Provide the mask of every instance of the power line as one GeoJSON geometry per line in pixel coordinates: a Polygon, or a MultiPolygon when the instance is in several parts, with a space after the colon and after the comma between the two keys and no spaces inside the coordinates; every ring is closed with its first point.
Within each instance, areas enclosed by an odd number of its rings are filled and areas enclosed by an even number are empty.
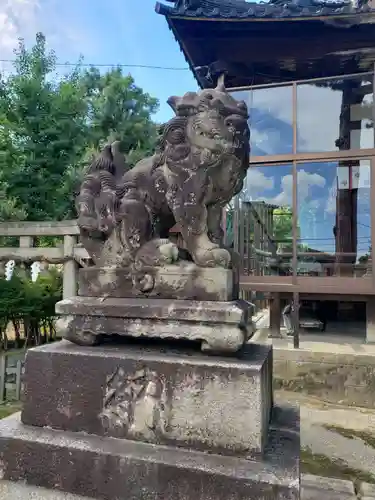
{"type": "MultiPolygon", "coordinates": [[[[108,64],[100,63],[96,64],[92,63],[73,63],[67,62],[65,63],[57,63],[54,65],[61,67],[73,67],[77,66],[88,67],[118,67],[129,68],[152,69],[162,70],[177,71],[187,71],[190,69],[187,67],[173,67],[153,65],[131,64],[122,64],[114,63],[108,64]]],[[[17,62],[15,60],[7,59],[0,59],[0,62],[7,63],[13,63],[17,62]]]]}

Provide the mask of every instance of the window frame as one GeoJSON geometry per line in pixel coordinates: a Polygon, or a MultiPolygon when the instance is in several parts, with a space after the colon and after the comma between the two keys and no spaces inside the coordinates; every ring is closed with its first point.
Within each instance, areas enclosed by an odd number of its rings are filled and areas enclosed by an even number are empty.
{"type": "MultiPolygon", "coordinates": [[[[334,81],[338,79],[348,79],[360,76],[372,76],[373,86],[373,93],[375,97],[375,64],[374,65],[374,71],[359,73],[347,74],[349,75],[326,78],[317,78],[309,80],[298,80],[291,82],[286,82],[248,87],[235,87],[227,89],[231,92],[246,91],[252,91],[270,88],[291,87],[292,91],[292,122],[293,144],[292,153],[285,154],[254,156],[250,157],[250,164],[254,163],[258,164],[265,163],[283,163],[290,162],[294,160],[299,161],[305,161],[322,159],[323,160],[358,157],[368,157],[372,155],[375,148],[359,149],[352,149],[339,151],[337,150],[317,152],[307,152],[299,153],[297,150],[297,89],[298,85],[322,81],[323,82],[334,81]]],[[[373,100],[373,115],[375,124],[375,98],[373,100]]]]}
{"type": "MultiPolygon", "coordinates": [[[[242,289],[263,292],[302,294],[319,294],[336,295],[350,297],[375,295],[375,270],[371,273],[372,277],[365,278],[345,277],[305,277],[297,276],[297,239],[293,237],[293,257],[292,261],[293,271],[293,276],[247,276],[241,273],[240,284],[242,289]]],[[[231,88],[230,91],[255,89],[291,85],[293,89],[293,153],[288,155],[256,156],[250,157],[250,165],[261,167],[273,166],[287,164],[292,164],[293,186],[293,235],[297,234],[298,215],[297,210],[297,164],[304,162],[319,162],[341,160],[369,159],[370,163],[370,205],[375,208],[375,147],[370,149],[352,149],[341,151],[310,153],[297,153],[297,84],[322,80],[326,81],[331,79],[323,78],[319,79],[289,82],[278,84],[265,85],[253,87],[231,88]]],[[[371,256],[373,265],[375,265],[375,216],[371,217],[371,245],[372,249],[371,256]]],[[[375,96],[375,63],[374,71],[362,74],[372,75],[374,94],[375,96]]],[[[372,110],[375,124],[375,97],[372,110]]],[[[348,78],[359,75],[355,74],[347,75],[348,78]]],[[[374,142],[375,140],[375,126],[374,127],[374,142]]]]}

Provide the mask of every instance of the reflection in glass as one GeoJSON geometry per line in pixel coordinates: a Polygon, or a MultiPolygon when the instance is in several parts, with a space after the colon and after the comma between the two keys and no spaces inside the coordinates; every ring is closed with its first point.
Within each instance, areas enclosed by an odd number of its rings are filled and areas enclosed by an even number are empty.
{"type": "Polygon", "coordinates": [[[363,75],[339,80],[331,80],[300,84],[297,87],[297,152],[316,152],[370,148],[374,147],[373,116],[372,108],[373,94],[372,75],[363,75]]]}
{"type": "Polygon", "coordinates": [[[310,341],[321,341],[322,337],[318,330],[324,331],[331,337],[337,336],[337,340],[341,342],[345,340],[351,343],[356,342],[360,343],[364,341],[366,336],[366,302],[351,302],[328,300],[307,300],[305,299],[300,302],[299,315],[300,333],[304,334],[308,332],[310,341]]]}
{"type": "Polygon", "coordinates": [[[371,272],[371,231],[370,208],[370,161],[366,159],[325,163],[305,163],[297,165],[298,243],[298,258],[297,275],[320,276],[365,277],[369,276],[371,272]]]}
{"type": "Polygon", "coordinates": [[[245,273],[253,276],[274,275],[288,276],[292,274],[292,169],[292,165],[279,165],[270,167],[250,167],[240,198],[238,221],[239,230],[238,248],[234,248],[240,253],[245,273]]]}
{"type": "Polygon", "coordinates": [[[293,152],[292,97],[292,86],[282,86],[276,87],[233,92],[233,95],[236,99],[245,101],[248,107],[250,116],[249,123],[251,131],[251,154],[254,156],[261,156],[283,154],[289,154],[293,152]]]}

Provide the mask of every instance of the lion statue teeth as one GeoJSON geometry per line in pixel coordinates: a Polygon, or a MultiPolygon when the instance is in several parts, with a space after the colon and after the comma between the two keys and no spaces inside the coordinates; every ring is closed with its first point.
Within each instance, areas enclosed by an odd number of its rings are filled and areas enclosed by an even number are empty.
{"type": "Polygon", "coordinates": [[[241,191],[249,164],[249,142],[248,111],[245,103],[237,101],[227,92],[221,80],[215,89],[207,89],[197,92],[189,92],[181,97],[171,97],[168,102],[176,115],[162,127],[160,140],[154,155],[142,160],[131,169],[127,168],[125,157],[121,154],[119,141],[106,146],[90,166],[82,183],[77,202],[78,222],[82,242],[96,266],[139,267],[143,264],[161,266],[176,262],[180,256],[177,247],[168,240],[169,230],[178,223],[186,248],[196,265],[204,267],[231,267],[231,255],[222,245],[221,215],[224,206],[241,191]]]}

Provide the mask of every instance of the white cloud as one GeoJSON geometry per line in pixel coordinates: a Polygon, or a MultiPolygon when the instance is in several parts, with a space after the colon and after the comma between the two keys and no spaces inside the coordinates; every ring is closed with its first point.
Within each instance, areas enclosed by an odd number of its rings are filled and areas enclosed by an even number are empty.
{"type": "MultiPolygon", "coordinates": [[[[14,60],[14,51],[17,47],[19,38],[23,38],[28,47],[35,43],[35,36],[37,32],[42,32],[46,37],[48,46],[56,51],[58,56],[68,57],[77,60],[79,55],[83,52],[91,57],[90,50],[94,51],[96,37],[93,38],[82,23],[82,17],[79,9],[89,8],[88,0],[81,0],[77,2],[73,0],[66,0],[62,2],[58,0],[0,0],[0,59],[14,60]]],[[[0,63],[0,70],[7,72],[12,69],[12,65],[8,63],[0,63]]]]}
{"type": "Polygon", "coordinates": [[[274,181],[272,177],[267,177],[261,169],[255,168],[250,168],[248,171],[244,189],[246,198],[250,198],[255,199],[258,197],[263,197],[266,191],[272,190],[274,187],[274,181]]]}
{"type": "Polygon", "coordinates": [[[13,50],[17,45],[19,37],[27,38],[31,35],[33,36],[38,29],[38,24],[41,14],[41,6],[39,0],[2,0],[0,7],[0,49],[1,59],[12,58],[13,54],[13,50]]]}
{"type": "MultiPolygon", "coordinates": [[[[264,172],[270,172],[270,167],[265,167],[264,169],[254,168],[249,169],[245,185],[245,198],[256,201],[262,200],[277,205],[292,205],[293,191],[293,178],[292,174],[284,175],[281,179],[281,187],[280,192],[275,195],[270,195],[269,191],[274,190],[275,185],[274,178],[270,176],[266,176],[264,172]]],[[[310,173],[302,169],[298,171],[298,203],[301,204],[305,200],[307,201],[311,193],[311,188],[314,187],[324,188],[326,185],[326,179],[317,173],[310,173]]],[[[311,200],[308,204],[316,204],[319,200],[311,200]]]]}
{"type": "Polygon", "coordinates": [[[328,198],[327,200],[325,209],[327,213],[331,214],[335,214],[336,212],[336,206],[337,186],[337,179],[335,178],[333,182],[331,187],[329,189],[328,194],[328,198]]]}

